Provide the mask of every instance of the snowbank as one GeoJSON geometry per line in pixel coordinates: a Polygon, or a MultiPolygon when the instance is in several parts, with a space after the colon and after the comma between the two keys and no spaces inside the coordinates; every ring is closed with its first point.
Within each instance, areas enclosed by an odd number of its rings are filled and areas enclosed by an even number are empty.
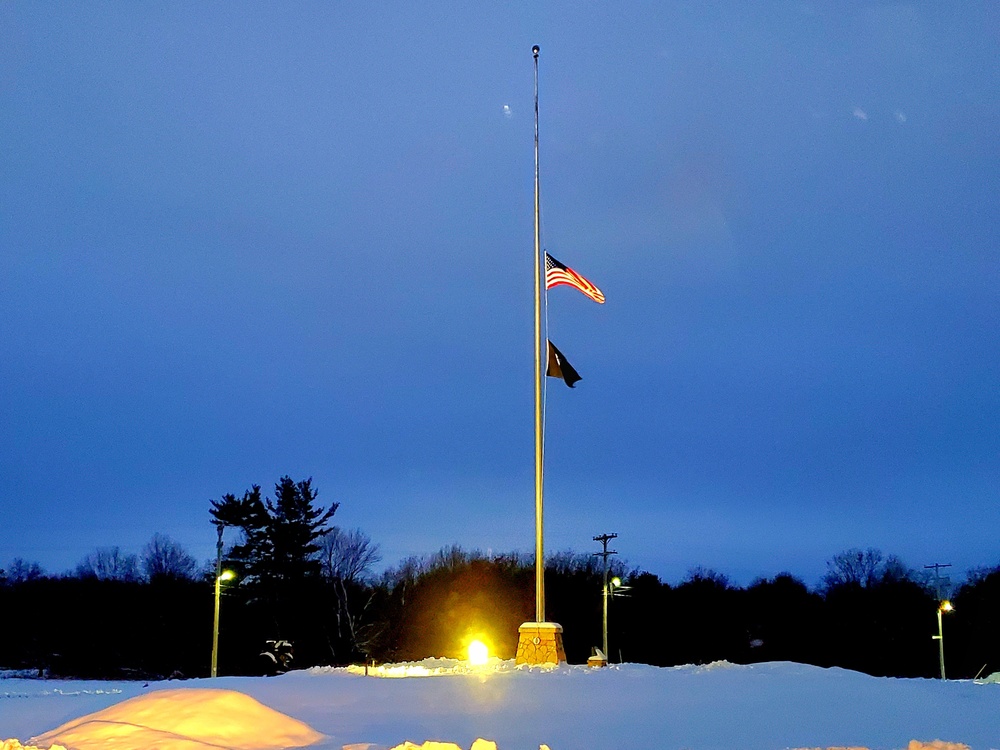
{"type": "Polygon", "coordinates": [[[271,678],[229,677],[176,683],[54,681],[17,679],[0,680],[0,737],[36,738],[38,746],[55,743],[77,750],[203,750],[207,745],[234,750],[304,746],[314,750],[382,750],[420,747],[427,740],[426,750],[468,750],[479,737],[494,742],[499,750],[535,750],[544,744],[556,750],[658,750],[662,748],[698,750],[780,750],[786,748],[868,747],[877,750],[960,748],[958,744],[925,744],[934,738],[983,750],[1000,750],[1000,685],[959,681],[877,678],[847,670],[788,663],[737,665],[724,662],[664,668],[641,665],[616,665],[598,670],[579,666],[527,667],[496,661],[478,668],[455,660],[431,659],[364,671],[364,667],[302,670],[271,678]],[[240,726],[211,725],[200,729],[210,708],[240,726]],[[110,719],[133,728],[111,739],[101,721],[110,719]],[[85,746],[70,731],[83,732],[87,719],[95,734],[85,746]]]}
{"type": "Polygon", "coordinates": [[[160,690],[124,701],[111,707],[68,722],[31,740],[32,744],[42,747],[59,745],[76,750],[145,750],[152,748],[175,750],[275,750],[313,745],[325,737],[304,723],[267,707],[245,694],[229,690],[181,688],[170,690],[160,690]]]}

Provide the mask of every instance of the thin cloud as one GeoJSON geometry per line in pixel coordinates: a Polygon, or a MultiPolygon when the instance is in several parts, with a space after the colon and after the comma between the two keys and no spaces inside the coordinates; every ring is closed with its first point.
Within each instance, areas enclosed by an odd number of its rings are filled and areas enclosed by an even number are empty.
{"type": "Polygon", "coordinates": [[[853,116],[858,119],[864,121],[868,121],[868,116],[866,112],[859,107],[855,107],[853,111],[853,116]]]}

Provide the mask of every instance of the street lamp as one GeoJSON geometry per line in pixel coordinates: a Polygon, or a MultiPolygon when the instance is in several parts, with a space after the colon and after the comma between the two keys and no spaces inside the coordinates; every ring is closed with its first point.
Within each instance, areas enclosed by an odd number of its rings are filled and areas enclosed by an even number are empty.
{"type": "Polygon", "coordinates": [[[211,666],[211,677],[217,677],[217,663],[220,609],[221,582],[231,580],[237,575],[232,570],[225,570],[218,573],[215,578],[214,617],[213,638],[213,642],[211,666]]]}
{"type": "Polygon", "coordinates": [[[213,678],[217,676],[217,658],[221,585],[222,580],[230,580],[235,574],[230,571],[222,571],[223,535],[225,523],[214,521],[217,528],[217,555],[215,571],[214,615],[213,641],[210,676],[213,678]]]}
{"type": "Polygon", "coordinates": [[[940,674],[942,680],[946,680],[944,655],[942,614],[945,612],[950,612],[954,611],[954,607],[949,600],[942,600],[937,610],[937,614],[938,634],[931,639],[938,640],[939,646],[939,652],[940,674]]]}

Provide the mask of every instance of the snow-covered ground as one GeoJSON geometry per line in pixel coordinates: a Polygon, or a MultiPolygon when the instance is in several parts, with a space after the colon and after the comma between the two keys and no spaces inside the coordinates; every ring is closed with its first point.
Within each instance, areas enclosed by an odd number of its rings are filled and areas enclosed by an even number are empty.
{"type": "MultiPolygon", "coordinates": [[[[555,750],[617,750],[667,748],[742,750],[846,746],[877,748],[906,748],[910,740],[962,742],[976,750],[1000,750],[1000,684],[979,684],[969,681],[876,678],[841,669],[826,669],[791,663],[769,663],[741,666],[724,663],[666,668],[626,664],[599,670],[570,665],[552,669],[515,667],[511,662],[493,661],[482,668],[442,659],[391,667],[367,675],[356,669],[312,669],[270,678],[229,677],[156,683],[35,680],[20,677],[0,679],[0,739],[15,738],[25,743],[70,721],[161,689],[191,691],[163,695],[188,713],[219,711],[202,691],[207,688],[239,692],[264,705],[254,717],[252,700],[239,707],[245,737],[231,734],[224,747],[247,750],[266,746],[267,727],[288,716],[326,735],[312,748],[330,750],[353,744],[389,748],[404,742],[451,741],[467,750],[477,737],[495,741],[500,750],[536,750],[543,742],[555,750]]],[[[140,750],[120,739],[115,750],[140,750]]],[[[127,720],[128,706],[119,709],[115,721],[127,720]]],[[[207,723],[217,728],[222,717],[208,717],[207,723]]]]}

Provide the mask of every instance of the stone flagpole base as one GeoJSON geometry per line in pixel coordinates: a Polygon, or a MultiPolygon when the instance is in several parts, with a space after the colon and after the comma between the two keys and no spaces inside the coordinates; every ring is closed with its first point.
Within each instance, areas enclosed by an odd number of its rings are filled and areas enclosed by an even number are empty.
{"type": "Polygon", "coordinates": [[[525,622],[519,628],[519,638],[515,662],[517,664],[540,665],[547,664],[556,665],[567,662],[562,637],[563,629],[560,624],[549,622],[525,622]]]}

